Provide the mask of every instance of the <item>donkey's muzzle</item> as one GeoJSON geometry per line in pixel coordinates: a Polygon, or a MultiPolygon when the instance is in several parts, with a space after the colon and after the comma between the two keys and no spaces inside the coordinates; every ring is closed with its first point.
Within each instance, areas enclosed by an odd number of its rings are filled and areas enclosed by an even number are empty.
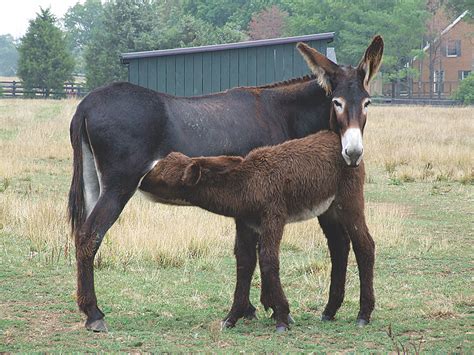
{"type": "Polygon", "coordinates": [[[363,148],[361,149],[355,149],[351,150],[347,149],[344,149],[342,153],[344,159],[348,166],[352,167],[356,167],[359,166],[363,156],[363,148]]]}

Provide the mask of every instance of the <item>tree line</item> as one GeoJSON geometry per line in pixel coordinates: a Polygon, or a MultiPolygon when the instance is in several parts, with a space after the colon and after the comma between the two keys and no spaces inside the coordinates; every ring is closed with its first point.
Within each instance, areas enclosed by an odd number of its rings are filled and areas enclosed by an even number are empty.
{"type": "Polygon", "coordinates": [[[40,9],[35,19],[31,20],[26,34],[17,42],[10,36],[0,36],[0,68],[8,75],[15,69],[13,65],[2,65],[2,61],[15,61],[15,46],[19,53],[17,71],[26,86],[46,88],[53,91],[76,74],[85,74],[87,86],[91,89],[110,82],[126,79],[126,69],[120,64],[119,57],[122,52],[140,51],[204,45],[283,36],[291,36],[332,31],[336,32],[334,44],[339,62],[356,65],[367,44],[375,34],[381,34],[385,38],[386,47],[382,71],[391,81],[407,75],[406,62],[419,53],[426,40],[426,24],[432,14],[429,5],[435,3],[455,15],[473,6],[469,1],[453,0],[362,0],[350,2],[343,0],[112,0],[87,0],[69,8],[62,20],[55,18],[49,9],[40,9]]]}

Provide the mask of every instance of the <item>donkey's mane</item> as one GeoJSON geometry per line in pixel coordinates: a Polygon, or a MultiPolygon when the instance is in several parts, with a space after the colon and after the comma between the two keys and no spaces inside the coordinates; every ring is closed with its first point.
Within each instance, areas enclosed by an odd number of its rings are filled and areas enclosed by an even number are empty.
{"type": "Polygon", "coordinates": [[[315,75],[311,74],[307,75],[306,75],[299,77],[273,83],[266,84],[258,86],[253,87],[255,88],[259,88],[263,89],[272,88],[282,87],[291,85],[306,82],[315,79],[315,75]]]}

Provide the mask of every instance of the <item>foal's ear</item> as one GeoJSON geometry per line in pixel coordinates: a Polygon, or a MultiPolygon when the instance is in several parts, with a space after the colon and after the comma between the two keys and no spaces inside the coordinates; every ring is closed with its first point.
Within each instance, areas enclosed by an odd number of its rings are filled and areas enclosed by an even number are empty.
{"type": "Polygon", "coordinates": [[[365,72],[364,85],[367,88],[370,81],[375,75],[378,71],[380,67],[382,60],[384,45],[383,39],[380,35],[376,35],[373,39],[371,43],[366,50],[365,53],[358,66],[358,69],[365,72]]]}
{"type": "Polygon", "coordinates": [[[326,92],[326,94],[330,94],[332,90],[330,82],[330,77],[338,70],[338,66],[333,62],[313,48],[310,47],[302,42],[297,43],[297,48],[307,63],[309,67],[315,76],[319,84],[326,92]]]}
{"type": "Polygon", "coordinates": [[[224,173],[232,169],[238,165],[244,160],[242,157],[236,156],[221,156],[217,158],[216,159],[217,164],[213,168],[213,170],[219,173],[224,173]]]}
{"type": "Polygon", "coordinates": [[[197,162],[193,161],[188,165],[187,165],[184,171],[182,178],[182,182],[187,186],[194,186],[198,183],[201,178],[201,168],[200,166],[197,162]]]}

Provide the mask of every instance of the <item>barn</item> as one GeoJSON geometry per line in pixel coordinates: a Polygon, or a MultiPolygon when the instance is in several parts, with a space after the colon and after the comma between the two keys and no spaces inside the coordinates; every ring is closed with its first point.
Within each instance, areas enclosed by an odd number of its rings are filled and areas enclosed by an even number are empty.
{"type": "Polygon", "coordinates": [[[261,85],[309,74],[309,69],[295,47],[297,42],[304,42],[326,54],[335,62],[335,54],[332,48],[328,48],[328,43],[333,42],[334,32],[301,36],[270,39],[195,47],[125,53],[121,55],[121,62],[128,67],[128,81],[135,84],[155,90],[178,96],[193,96],[213,93],[240,86],[252,86],[261,85]]]}

